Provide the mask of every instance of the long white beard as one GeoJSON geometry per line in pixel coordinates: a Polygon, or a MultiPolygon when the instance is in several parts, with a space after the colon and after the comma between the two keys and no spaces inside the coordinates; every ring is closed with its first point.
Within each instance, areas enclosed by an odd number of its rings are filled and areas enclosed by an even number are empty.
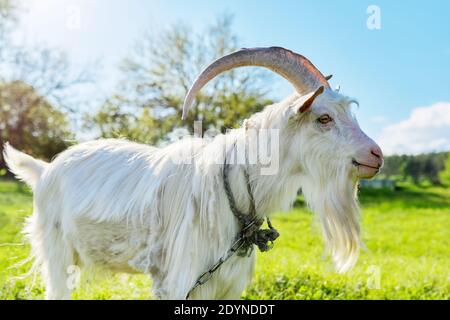
{"type": "Polygon", "coordinates": [[[361,245],[360,236],[360,212],[356,195],[357,189],[357,181],[349,177],[348,170],[341,168],[337,169],[334,176],[322,177],[319,175],[314,178],[306,177],[305,182],[302,187],[306,200],[311,210],[317,214],[321,224],[327,251],[329,253],[338,272],[344,272],[350,269],[356,263],[361,245]]]}

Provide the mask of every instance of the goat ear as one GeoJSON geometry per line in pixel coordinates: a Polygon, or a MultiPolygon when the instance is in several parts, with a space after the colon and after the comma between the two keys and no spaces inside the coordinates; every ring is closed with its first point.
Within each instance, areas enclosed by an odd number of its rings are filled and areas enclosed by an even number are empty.
{"type": "Polygon", "coordinates": [[[307,111],[311,106],[317,96],[318,96],[324,92],[324,86],[320,86],[317,90],[307,95],[305,102],[302,105],[298,110],[299,113],[303,113],[307,111]]]}

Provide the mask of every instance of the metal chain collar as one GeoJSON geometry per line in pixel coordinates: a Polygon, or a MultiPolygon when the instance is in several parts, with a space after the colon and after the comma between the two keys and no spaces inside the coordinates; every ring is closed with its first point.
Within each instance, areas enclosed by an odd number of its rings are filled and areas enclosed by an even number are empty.
{"type": "Polygon", "coordinates": [[[268,217],[266,219],[269,229],[261,229],[264,219],[257,216],[253,194],[251,187],[248,171],[244,169],[244,175],[246,182],[250,206],[248,214],[244,214],[238,210],[235,201],[230,185],[228,177],[230,166],[226,161],[226,155],[223,170],[223,177],[225,192],[227,196],[230,208],[232,212],[238,220],[241,229],[237,236],[235,241],[231,247],[211,268],[199,276],[193,287],[189,291],[186,296],[187,300],[193,290],[199,286],[207,282],[221,265],[235,254],[242,257],[249,257],[253,250],[255,244],[261,252],[265,252],[269,250],[273,247],[273,242],[278,238],[280,234],[272,225],[268,217]]]}

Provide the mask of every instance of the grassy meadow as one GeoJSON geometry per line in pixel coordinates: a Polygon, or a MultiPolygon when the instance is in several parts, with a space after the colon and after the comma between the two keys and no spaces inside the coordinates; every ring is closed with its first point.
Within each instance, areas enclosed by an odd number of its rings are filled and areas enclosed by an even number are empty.
{"type": "MultiPolygon", "coordinates": [[[[274,215],[273,222],[281,234],[273,250],[268,253],[258,253],[255,279],[243,295],[242,299],[450,299],[450,190],[442,188],[421,188],[406,186],[398,191],[378,190],[362,190],[360,196],[363,212],[363,238],[367,248],[361,255],[356,267],[345,275],[339,275],[334,272],[328,259],[324,256],[322,241],[312,215],[303,207],[301,198],[293,212],[274,215]]],[[[30,263],[17,267],[13,266],[25,258],[29,250],[20,232],[24,219],[31,213],[32,195],[21,183],[0,181],[0,299],[42,299],[44,295],[43,286],[31,277],[22,279],[17,278],[28,270],[30,263]]],[[[117,274],[99,279],[87,279],[74,293],[75,299],[150,299],[150,280],[144,275],[134,276],[123,274],[117,274]]]]}

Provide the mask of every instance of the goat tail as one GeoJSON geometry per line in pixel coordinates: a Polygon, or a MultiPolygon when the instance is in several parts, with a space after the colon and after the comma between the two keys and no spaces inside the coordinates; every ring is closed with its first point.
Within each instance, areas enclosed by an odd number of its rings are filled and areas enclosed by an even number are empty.
{"type": "Polygon", "coordinates": [[[9,143],[5,143],[3,155],[6,163],[10,171],[19,179],[23,181],[28,185],[34,190],[38,181],[46,168],[49,164],[41,160],[35,159],[28,155],[13,148],[9,143]]]}

